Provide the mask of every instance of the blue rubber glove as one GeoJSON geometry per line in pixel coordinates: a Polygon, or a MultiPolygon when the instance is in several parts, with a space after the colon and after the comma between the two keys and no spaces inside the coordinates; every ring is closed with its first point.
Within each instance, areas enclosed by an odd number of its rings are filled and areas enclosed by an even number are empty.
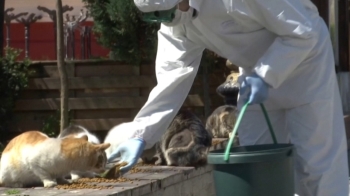
{"type": "Polygon", "coordinates": [[[119,145],[117,149],[112,153],[107,162],[109,162],[117,158],[120,154],[121,158],[120,163],[125,162],[129,163],[125,166],[120,168],[121,175],[127,172],[136,164],[142,153],[145,147],[145,141],[139,138],[134,138],[126,141],[119,145]]]}
{"type": "Polygon", "coordinates": [[[263,103],[267,98],[268,96],[269,85],[259,76],[255,73],[251,74],[253,75],[247,76],[245,77],[241,85],[240,90],[240,96],[244,94],[248,90],[250,90],[247,97],[246,96],[246,100],[244,100],[244,103],[248,102],[250,105],[263,103]]]}

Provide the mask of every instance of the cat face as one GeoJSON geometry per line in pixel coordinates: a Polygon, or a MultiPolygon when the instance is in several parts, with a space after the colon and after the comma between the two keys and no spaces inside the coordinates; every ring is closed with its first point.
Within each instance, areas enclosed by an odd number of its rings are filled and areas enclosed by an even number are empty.
{"type": "Polygon", "coordinates": [[[62,153],[66,158],[74,160],[77,159],[83,159],[85,160],[84,164],[86,164],[85,166],[89,168],[89,170],[96,172],[102,171],[107,163],[107,159],[106,155],[105,150],[110,147],[109,143],[98,144],[94,144],[88,141],[88,136],[85,135],[80,138],[68,137],[62,139],[61,147],[62,153]]]}
{"type": "Polygon", "coordinates": [[[102,173],[104,170],[107,163],[107,158],[105,150],[100,150],[96,152],[96,155],[97,159],[94,159],[97,161],[93,161],[92,168],[91,172],[92,171],[98,173],[102,173]]]}

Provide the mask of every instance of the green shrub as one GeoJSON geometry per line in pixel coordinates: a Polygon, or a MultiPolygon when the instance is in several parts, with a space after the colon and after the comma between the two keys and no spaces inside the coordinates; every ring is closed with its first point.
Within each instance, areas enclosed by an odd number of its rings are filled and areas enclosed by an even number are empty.
{"type": "Polygon", "coordinates": [[[98,43],[110,50],[110,58],[116,60],[133,64],[138,64],[143,61],[153,61],[155,58],[157,45],[157,32],[159,28],[159,24],[147,23],[141,20],[140,16],[141,12],[136,8],[133,1],[127,0],[101,0],[97,1],[93,0],[83,0],[86,6],[94,20],[93,32],[96,34],[98,43]]]}
{"type": "Polygon", "coordinates": [[[1,67],[0,70],[0,90],[1,94],[0,99],[0,131],[6,130],[8,124],[12,119],[13,109],[15,105],[15,101],[17,100],[20,95],[21,90],[27,86],[29,74],[31,73],[29,69],[30,61],[28,58],[23,61],[16,61],[22,50],[11,48],[5,48],[5,54],[0,60],[1,67]]]}
{"type": "MultiPolygon", "coordinates": [[[[43,124],[41,131],[50,137],[56,137],[59,135],[60,131],[60,117],[61,113],[59,108],[54,114],[47,116],[48,117],[44,119],[43,124]]],[[[71,111],[70,109],[68,112],[68,124],[70,124],[73,118],[71,111]]]]}

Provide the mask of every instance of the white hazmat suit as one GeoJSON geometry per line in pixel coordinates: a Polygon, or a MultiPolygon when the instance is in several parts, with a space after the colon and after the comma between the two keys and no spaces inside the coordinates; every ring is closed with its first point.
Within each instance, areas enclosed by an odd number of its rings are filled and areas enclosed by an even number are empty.
{"type": "MultiPolygon", "coordinates": [[[[234,64],[240,66],[241,78],[253,72],[257,73],[267,83],[272,87],[269,91],[269,97],[264,103],[276,131],[277,141],[283,143],[292,142],[296,148],[296,194],[303,196],[349,196],[349,191],[346,140],[341,104],[335,72],[334,59],[329,33],[326,25],[320,17],[316,7],[308,0],[221,0],[217,1],[201,0],[190,0],[190,4],[198,13],[192,21],[174,26],[167,26],[163,23],[158,33],[158,51],[156,61],[156,75],[158,84],[151,92],[148,100],[132,122],[137,127],[134,135],[143,138],[146,142],[146,149],[152,147],[160,138],[182,105],[188,94],[197,73],[203,50],[206,48],[228,59],[234,64]]],[[[241,124],[239,131],[241,145],[248,145],[273,143],[259,105],[249,106],[241,124]]],[[[242,96],[238,101],[238,107],[242,107],[242,96]]]]}

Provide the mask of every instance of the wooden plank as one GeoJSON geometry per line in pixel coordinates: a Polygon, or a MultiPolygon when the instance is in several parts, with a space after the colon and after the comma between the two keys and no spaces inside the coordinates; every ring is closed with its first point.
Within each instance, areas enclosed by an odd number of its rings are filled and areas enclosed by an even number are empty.
{"type": "Polygon", "coordinates": [[[20,133],[32,130],[36,130],[40,131],[43,127],[43,123],[42,121],[34,120],[24,120],[20,121],[14,122],[9,125],[9,131],[12,132],[20,132],[20,133]]]}
{"type": "MultiPolygon", "coordinates": [[[[123,76],[113,77],[109,76],[103,77],[69,77],[69,89],[85,89],[89,88],[93,89],[108,88],[130,88],[149,87],[153,87],[157,84],[155,76],[134,76],[131,75],[127,76],[123,76]]],[[[60,78],[33,78],[29,80],[28,87],[25,89],[31,90],[35,90],[60,89],[60,78]]],[[[209,76],[210,85],[218,86],[225,81],[221,78],[214,75],[209,76]]],[[[203,82],[200,75],[195,78],[193,86],[197,86],[202,85],[203,82]]]]}
{"type": "Polygon", "coordinates": [[[311,0],[316,6],[318,9],[320,15],[323,19],[328,26],[329,24],[329,5],[328,1],[320,0],[311,0]]]}
{"type": "Polygon", "coordinates": [[[15,118],[14,118],[9,126],[9,130],[12,132],[23,132],[31,130],[41,130],[43,127],[47,118],[51,115],[55,115],[55,111],[38,111],[26,113],[20,112],[22,113],[16,113],[15,118]]]}
{"type": "Polygon", "coordinates": [[[113,127],[124,122],[128,122],[133,120],[133,118],[111,118],[109,119],[75,119],[71,122],[73,122],[86,128],[89,130],[94,131],[107,131],[113,127]]]}
{"type": "MultiPolygon", "coordinates": [[[[144,105],[148,98],[149,97],[145,96],[141,97],[109,97],[87,98],[69,98],[69,109],[72,110],[95,109],[121,109],[119,108],[128,109],[136,109],[140,108],[144,105]]],[[[56,110],[60,108],[60,98],[49,98],[47,99],[23,100],[19,100],[16,102],[15,111],[41,110],[56,110]]],[[[183,105],[187,107],[187,106],[194,107],[203,107],[204,103],[201,96],[197,95],[189,95],[185,101],[183,105]]],[[[212,98],[212,102],[215,103],[217,98],[212,98]]]]}
{"type": "Polygon", "coordinates": [[[100,109],[98,110],[74,110],[75,112],[75,119],[90,119],[115,118],[130,118],[135,116],[136,114],[133,110],[127,109],[100,109]]]}
{"type": "Polygon", "coordinates": [[[79,77],[86,77],[101,76],[99,77],[106,76],[118,76],[129,75],[133,75],[133,69],[131,65],[117,65],[119,66],[111,65],[100,65],[96,66],[92,65],[76,65],[76,76],[79,77]]]}
{"type": "MultiPolygon", "coordinates": [[[[156,82],[154,77],[146,76],[120,76],[116,77],[73,77],[69,78],[69,89],[83,89],[90,88],[94,89],[107,88],[123,88],[144,87],[155,86],[156,82]]],[[[36,90],[56,89],[60,89],[60,79],[52,78],[37,78],[33,79],[30,79],[27,89],[36,90]]]]}
{"type": "MultiPolygon", "coordinates": [[[[203,89],[200,87],[194,86],[196,87],[192,87],[189,94],[196,94],[203,95],[203,89]]],[[[210,91],[210,96],[219,96],[216,91],[217,86],[210,86],[209,93],[210,91]]],[[[151,87],[148,91],[148,89],[143,89],[141,95],[142,96],[148,96],[150,92],[152,89],[151,87]]],[[[112,96],[114,96],[113,94],[112,96]]],[[[81,97],[83,97],[82,95],[81,97]]]]}
{"type": "MultiPolygon", "coordinates": [[[[103,64],[99,66],[89,65],[85,65],[83,64],[79,66],[74,64],[66,63],[67,68],[67,72],[70,77],[74,76],[73,73],[74,67],[76,70],[74,71],[76,71],[75,75],[79,77],[101,76],[113,76],[126,75],[130,75],[133,73],[133,69],[131,65],[108,65],[103,64]]],[[[30,77],[46,77],[59,78],[59,74],[56,65],[38,65],[34,66],[30,66],[31,71],[32,70],[36,72],[30,77]]]]}
{"type": "MultiPolygon", "coordinates": [[[[59,98],[60,96],[60,91],[59,89],[55,89],[55,90],[36,91],[26,90],[22,91],[19,98],[20,100],[27,99],[36,99],[53,98],[59,98]]],[[[69,90],[69,97],[74,97],[74,90],[69,90]]]]}
{"type": "MultiPolygon", "coordinates": [[[[94,131],[107,131],[112,128],[112,127],[121,123],[126,122],[133,120],[132,118],[116,118],[112,119],[74,119],[70,122],[83,126],[89,130],[94,131]]],[[[43,123],[42,121],[36,120],[23,119],[21,120],[16,122],[11,125],[9,130],[12,132],[23,132],[31,130],[36,130],[41,131],[43,127],[43,123]]]]}
{"type": "Polygon", "coordinates": [[[20,100],[29,99],[34,99],[51,98],[57,98],[61,95],[60,94],[59,90],[55,90],[37,91],[29,91],[26,90],[22,91],[19,97],[20,100]]]}
{"type": "MultiPolygon", "coordinates": [[[[133,120],[133,118],[111,118],[107,119],[106,118],[102,119],[75,119],[71,121],[74,122],[76,124],[83,126],[89,130],[94,131],[108,131],[115,126],[125,122],[129,122],[133,120]]],[[[206,120],[200,115],[197,116],[202,120],[203,124],[206,120]]]]}
{"type": "MultiPolygon", "coordinates": [[[[153,64],[142,64],[140,67],[140,71],[142,74],[143,75],[155,75],[155,65],[153,64]]],[[[230,70],[225,66],[226,63],[226,59],[222,64],[222,65],[209,69],[210,73],[214,73],[214,74],[219,76],[220,74],[223,75],[224,75],[224,72],[228,72],[228,74],[230,70]]],[[[198,76],[199,75],[201,74],[199,70],[198,76]]]]}
{"type": "MultiPolygon", "coordinates": [[[[190,94],[201,94],[201,95],[205,92],[203,92],[204,90],[202,86],[199,87],[195,86],[196,87],[192,87],[190,91],[190,94]]],[[[218,95],[216,91],[217,87],[218,86],[209,86],[209,91],[210,95],[218,95]]]]}
{"type": "Polygon", "coordinates": [[[140,71],[142,74],[143,75],[155,75],[155,66],[153,65],[147,64],[142,65],[140,67],[140,71]]]}
{"type": "MultiPolygon", "coordinates": [[[[67,61],[67,68],[70,63],[72,67],[73,65],[77,70],[76,76],[80,77],[95,76],[104,76],[119,75],[132,74],[135,67],[134,65],[130,65],[123,63],[114,62],[106,61],[80,61],[82,62],[76,61],[67,61]]],[[[55,61],[43,61],[41,62],[33,62],[30,67],[32,69],[36,71],[36,77],[39,77],[41,72],[42,77],[58,77],[58,73],[56,63],[55,61]]],[[[139,67],[141,75],[155,75],[155,68],[154,64],[143,64],[139,67]]],[[[224,73],[226,68],[223,65],[223,68],[217,67],[210,70],[213,75],[222,76],[226,75],[224,73]]],[[[73,67],[68,68],[73,70],[73,67]]]]}
{"type": "MultiPolygon", "coordinates": [[[[133,118],[111,118],[109,119],[75,119],[71,121],[72,123],[83,126],[84,127],[90,131],[108,131],[115,126],[125,122],[129,122],[133,120],[133,118]]],[[[10,131],[13,132],[23,132],[31,130],[41,130],[42,128],[42,123],[38,121],[34,121],[22,120],[22,121],[12,125],[10,131]]],[[[205,124],[205,120],[201,117],[200,118],[205,124]]]]}
{"type": "MultiPolygon", "coordinates": [[[[136,114],[131,114],[130,111],[132,110],[119,110],[88,110],[87,112],[79,111],[75,111],[78,115],[70,122],[81,125],[92,131],[106,131],[114,126],[123,122],[127,122],[132,120],[136,114]]],[[[45,120],[51,115],[55,115],[57,111],[30,111],[28,112],[17,112],[16,117],[10,127],[10,132],[22,132],[30,130],[42,130],[45,120]]],[[[203,112],[203,108],[197,108],[183,107],[190,110],[196,114],[205,124],[205,120],[202,114],[203,112]]]]}
{"type": "Polygon", "coordinates": [[[349,72],[350,70],[350,63],[349,54],[350,50],[349,45],[349,12],[348,8],[349,4],[348,0],[342,0],[338,1],[338,28],[338,39],[340,40],[338,48],[339,54],[339,66],[337,67],[338,71],[349,72]]]}
{"type": "Polygon", "coordinates": [[[45,121],[49,116],[58,114],[58,112],[53,110],[49,110],[51,111],[18,111],[14,117],[13,121],[17,121],[25,119],[28,120],[32,120],[45,121]]]}
{"type": "Polygon", "coordinates": [[[137,96],[137,94],[134,89],[139,90],[136,88],[125,88],[119,89],[121,88],[115,89],[117,88],[109,89],[104,88],[102,89],[83,89],[75,90],[76,92],[76,96],[74,96],[78,98],[81,97],[112,97],[129,96],[133,97],[137,96]]]}
{"type": "MultiPolygon", "coordinates": [[[[30,69],[34,71],[34,73],[29,77],[32,78],[39,78],[48,77],[55,78],[59,79],[60,78],[57,67],[56,65],[47,65],[49,66],[44,65],[42,66],[30,66],[30,69]]],[[[66,64],[66,66],[68,77],[73,77],[74,75],[74,65],[70,64],[66,64]]]]}

